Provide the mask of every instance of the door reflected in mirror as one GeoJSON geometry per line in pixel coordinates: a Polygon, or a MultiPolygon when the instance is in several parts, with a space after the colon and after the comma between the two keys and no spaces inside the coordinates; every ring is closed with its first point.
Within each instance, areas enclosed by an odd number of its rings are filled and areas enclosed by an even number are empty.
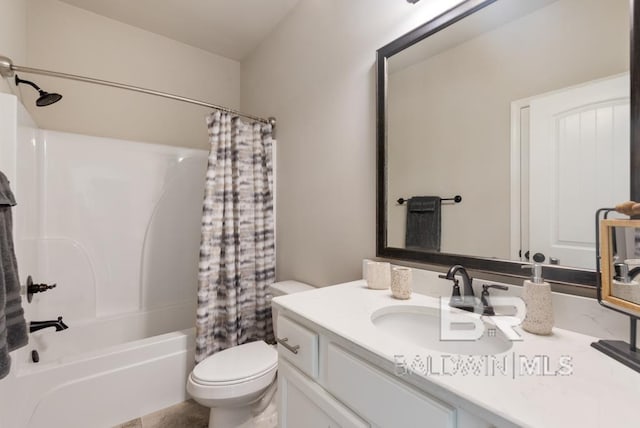
{"type": "Polygon", "coordinates": [[[385,247],[517,261],[537,261],[585,269],[595,270],[595,237],[592,214],[599,208],[630,198],[629,0],[499,0],[387,58],[385,174],[385,247]],[[441,200],[461,194],[461,203],[441,200]],[[397,204],[398,198],[408,199],[408,203],[397,204]]]}

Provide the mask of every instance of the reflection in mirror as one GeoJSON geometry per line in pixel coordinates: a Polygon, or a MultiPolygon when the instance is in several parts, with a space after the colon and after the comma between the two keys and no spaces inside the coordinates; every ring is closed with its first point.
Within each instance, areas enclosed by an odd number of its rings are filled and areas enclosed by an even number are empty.
{"type": "Polygon", "coordinates": [[[629,225],[612,227],[610,231],[611,258],[610,263],[612,264],[611,275],[611,296],[640,305],[640,222],[637,222],[637,226],[629,225]]]}
{"type": "MultiPolygon", "coordinates": [[[[547,263],[595,270],[595,236],[592,217],[597,208],[630,198],[629,109],[629,0],[499,0],[388,58],[387,64],[385,213],[386,239],[384,247],[403,248],[431,253],[446,253],[514,261],[533,261],[533,255],[547,263]],[[462,202],[441,201],[460,194],[462,202]],[[408,199],[406,204],[397,204],[398,198],[408,199]]],[[[623,260],[638,258],[630,255],[623,260]]]]}

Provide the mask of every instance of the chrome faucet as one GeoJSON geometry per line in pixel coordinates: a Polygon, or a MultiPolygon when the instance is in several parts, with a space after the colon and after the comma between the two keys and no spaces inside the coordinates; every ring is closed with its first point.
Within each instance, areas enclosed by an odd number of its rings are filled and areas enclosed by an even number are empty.
{"type": "Polygon", "coordinates": [[[62,316],[59,316],[57,320],[39,321],[31,321],[29,325],[29,332],[32,333],[39,330],[46,328],[53,327],[55,328],[57,333],[58,332],[69,328],[63,321],[62,316]]]}
{"type": "Polygon", "coordinates": [[[475,312],[476,301],[472,284],[472,280],[465,268],[461,265],[453,265],[448,271],[446,275],[439,275],[440,278],[447,279],[453,281],[453,290],[449,305],[453,307],[471,312],[475,312]],[[458,279],[454,277],[459,273],[463,282],[463,294],[461,295],[459,283],[458,279]]]}

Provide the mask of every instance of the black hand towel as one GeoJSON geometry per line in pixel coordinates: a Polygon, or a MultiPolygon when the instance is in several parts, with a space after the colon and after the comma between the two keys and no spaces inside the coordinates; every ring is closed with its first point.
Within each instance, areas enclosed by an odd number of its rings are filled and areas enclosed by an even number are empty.
{"type": "Polygon", "coordinates": [[[6,176],[0,172],[0,379],[6,376],[10,369],[10,361],[9,352],[27,344],[28,340],[26,324],[21,302],[20,289],[20,284],[18,276],[17,262],[14,249],[12,231],[12,218],[11,207],[16,205],[14,197],[9,186],[9,182],[6,176]]]}
{"type": "Polygon", "coordinates": [[[413,248],[439,252],[441,244],[441,198],[436,196],[414,196],[408,201],[407,208],[405,244],[406,248],[413,248]]]}

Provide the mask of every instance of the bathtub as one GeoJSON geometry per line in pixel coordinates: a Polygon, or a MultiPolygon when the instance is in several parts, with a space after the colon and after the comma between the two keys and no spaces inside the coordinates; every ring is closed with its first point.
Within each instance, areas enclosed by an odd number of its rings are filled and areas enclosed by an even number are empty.
{"type": "Polygon", "coordinates": [[[3,417],[8,428],[90,428],[110,427],[183,401],[187,399],[185,388],[187,377],[193,367],[194,329],[189,327],[174,332],[175,324],[165,322],[176,315],[184,328],[194,323],[179,314],[181,308],[166,309],[96,320],[82,325],[71,325],[68,330],[57,333],[50,329],[33,334],[30,345],[14,355],[15,374],[9,381],[13,384],[11,397],[20,397],[3,417]],[[31,349],[49,343],[38,363],[31,362],[31,349]],[[159,334],[146,338],[153,323],[159,334]],[[49,341],[42,339],[49,336],[49,341]]]}
{"type": "Polygon", "coordinates": [[[207,151],[42,130],[37,128],[14,96],[0,93],[0,167],[10,178],[18,203],[14,210],[14,239],[22,283],[30,274],[36,283],[57,283],[57,288],[35,295],[31,303],[22,298],[27,321],[50,320],[62,315],[69,329],[57,333],[51,328],[32,333],[28,346],[12,353],[12,368],[9,376],[0,381],[0,428],[107,428],[186,400],[186,378],[193,366],[194,334],[200,222],[207,157],[207,151]],[[35,349],[40,361],[35,363],[31,357],[35,349]]]}
{"type": "Polygon", "coordinates": [[[27,366],[27,370],[37,370],[42,367],[85,360],[88,356],[103,353],[108,349],[129,343],[137,343],[146,338],[151,338],[175,331],[186,330],[193,327],[195,318],[195,303],[170,306],[165,308],[131,313],[79,322],[67,322],[69,329],[57,332],[52,328],[40,330],[30,335],[29,351],[27,356],[22,356],[21,367],[27,366]],[[30,350],[36,350],[39,355],[39,363],[33,363],[30,350]]]}

